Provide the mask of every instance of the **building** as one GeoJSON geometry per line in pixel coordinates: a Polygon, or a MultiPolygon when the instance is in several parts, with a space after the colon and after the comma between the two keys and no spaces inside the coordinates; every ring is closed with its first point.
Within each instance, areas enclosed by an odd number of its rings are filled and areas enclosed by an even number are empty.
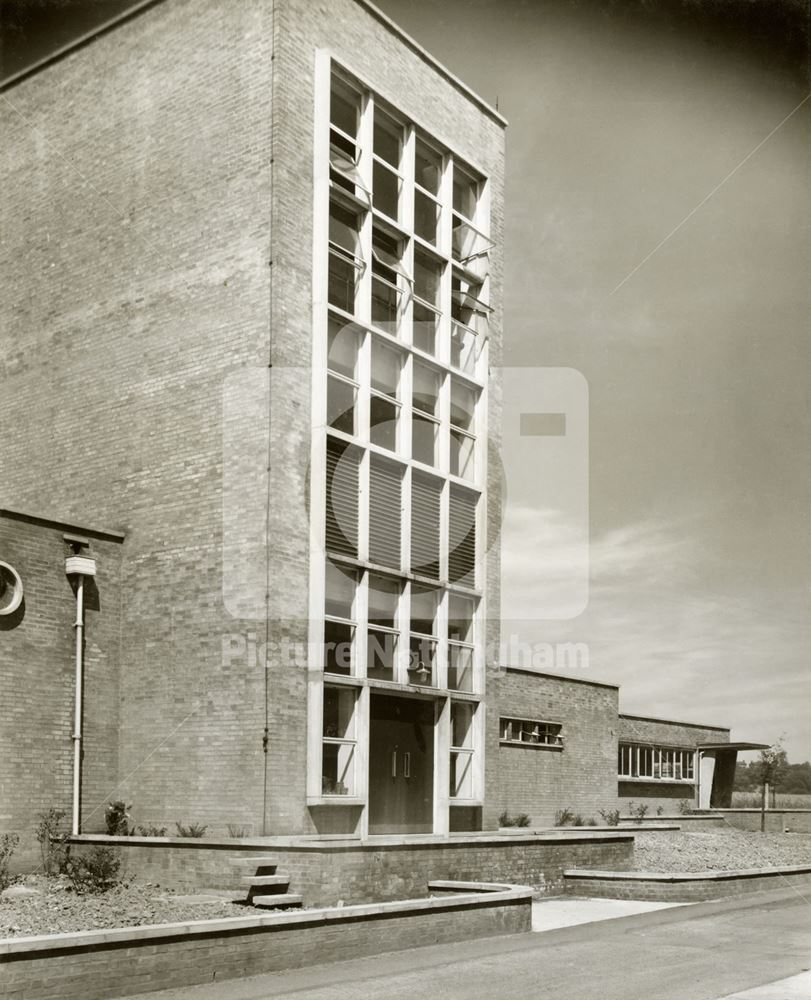
{"type": "Polygon", "coordinates": [[[248,4],[164,0],[145,5],[5,86],[2,233],[4,372],[0,545],[7,599],[0,653],[3,684],[0,824],[26,832],[51,804],[70,809],[74,750],[81,750],[81,829],[101,829],[106,802],[123,797],[140,825],[194,822],[259,834],[436,833],[495,828],[503,808],[549,813],[545,790],[553,761],[571,762],[587,690],[609,728],[591,735],[557,787],[571,799],[582,779],[595,805],[616,802],[617,739],[625,732],[612,687],[560,683],[550,710],[551,680],[505,674],[485,651],[499,648],[499,557],[484,541],[500,514],[500,488],[487,450],[498,447],[503,255],[504,120],[365,0],[269,0],[248,4]],[[521,791],[527,713],[548,753],[531,788],[521,791]],[[77,661],[83,709],[74,719],[77,661]],[[73,625],[83,623],[77,656],[73,625]]]}

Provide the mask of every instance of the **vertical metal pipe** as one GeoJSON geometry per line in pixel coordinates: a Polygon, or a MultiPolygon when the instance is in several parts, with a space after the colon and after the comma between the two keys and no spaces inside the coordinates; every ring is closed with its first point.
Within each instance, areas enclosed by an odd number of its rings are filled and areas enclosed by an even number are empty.
{"type": "Polygon", "coordinates": [[[81,775],[82,730],[83,647],[84,615],[83,603],[84,576],[79,574],[77,578],[75,636],[75,703],[74,730],[72,736],[74,747],[72,823],[72,834],[77,835],[80,831],[80,797],[81,775]]]}

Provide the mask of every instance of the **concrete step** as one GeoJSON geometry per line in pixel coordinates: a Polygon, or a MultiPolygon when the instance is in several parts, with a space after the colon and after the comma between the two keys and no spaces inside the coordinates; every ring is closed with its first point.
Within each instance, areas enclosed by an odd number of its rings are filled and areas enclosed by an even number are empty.
{"type": "Polygon", "coordinates": [[[300,894],[284,893],[277,894],[261,895],[253,896],[250,900],[250,904],[255,907],[278,908],[286,908],[301,907],[303,898],[300,894]]]}
{"type": "Polygon", "coordinates": [[[256,868],[265,867],[276,867],[278,863],[278,858],[271,856],[238,856],[229,859],[229,863],[236,866],[256,868]]]}
{"type": "Polygon", "coordinates": [[[288,886],[290,881],[289,876],[275,874],[273,875],[254,875],[242,876],[240,880],[242,885],[251,886],[288,886]]]}

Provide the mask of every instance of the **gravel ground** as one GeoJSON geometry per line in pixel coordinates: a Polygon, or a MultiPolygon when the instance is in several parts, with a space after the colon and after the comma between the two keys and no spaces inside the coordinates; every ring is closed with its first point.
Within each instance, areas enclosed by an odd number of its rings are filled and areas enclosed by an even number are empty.
{"type": "Polygon", "coordinates": [[[811,834],[764,834],[728,828],[701,832],[646,832],[635,834],[634,869],[641,871],[666,872],[691,872],[762,868],[786,865],[811,864],[811,834]]]}
{"type": "Polygon", "coordinates": [[[27,876],[17,884],[37,890],[37,895],[14,897],[4,896],[0,901],[0,939],[5,938],[70,932],[83,930],[179,922],[226,917],[257,915],[269,911],[234,904],[225,898],[202,894],[197,897],[179,894],[152,884],[123,884],[104,894],[80,896],[73,892],[65,880],[40,876],[27,876]]]}

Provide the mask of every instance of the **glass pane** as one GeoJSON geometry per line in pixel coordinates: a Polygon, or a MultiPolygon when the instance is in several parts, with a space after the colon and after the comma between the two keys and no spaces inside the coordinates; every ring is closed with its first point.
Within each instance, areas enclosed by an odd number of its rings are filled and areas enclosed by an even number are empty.
{"type": "Polygon", "coordinates": [[[416,636],[411,636],[409,650],[409,680],[414,683],[426,686],[436,686],[436,675],[435,671],[436,659],[436,643],[432,640],[416,636]]]}
{"type": "Polygon", "coordinates": [[[413,304],[413,340],[414,346],[428,354],[435,355],[436,351],[436,339],[439,317],[437,313],[415,300],[413,304]]]}
{"type": "Polygon", "coordinates": [[[389,282],[373,275],[372,282],[372,321],[382,329],[389,333],[396,333],[398,320],[400,294],[398,289],[389,282]]]}
{"type": "Polygon", "coordinates": [[[328,382],[327,407],[327,422],[329,427],[351,435],[355,433],[355,413],[356,391],[354,385],[329,375],[328,382]]]}
{"type": "Polygon", "coordinates": [[[326,743],[322,747],[322,795],[355,795],[355,789],[354,744],[326,743]]]}
{"type": "Polygon", "coordinates": [[[325,614],[350,619],[354,619],[354,603],[357,585],[357,572],[328,561],[326,565],[325,580],[325,614]]]}
{"type": "Polygon", "coordinates": [[[331,371],[344,375],[352,379],[356,377],[357,360],[360,340],[359,332],[356,327],[337,317],[330,316],[328,327],[328,366],[331,371]]]}
{"type": "Polygon", "coordinates": [[[466,702],[453,702],[451,706],[451,746],[473,748],[473,728],[474,706],[466,702]]]}
{"type": "Polygon", "coordinates": [[[357,138],[361,104],[361,95],[339,79],[333,78],[330,105],[330,120],[332,124],[337,126],[344,132],[353,137],[357,138]]]}
{"type": "Polygon", "coordinates": [[[474,332],[454,322],[451,331],[451,365],[469,374],[473,374],[475,370],[476,352],[476,336],[474,332]]]}
{"type": "Polygon", "coordinates": [[[414,583],[411,589],[411,631],[433,636],[437,634],[437,628],[436,623],[440,593],[436,588],[427,587],[414,583]]]}
{"type": "Polygon", "coordinates": [[[330,253],[329,258],[328,291],[328,303],[349,313],[354,313],[355,309],[357,270],[352,263],[336,253],[330,253]]]}
{"type": "Polygon", "coordinates": [[[452,751],[450,755],[450,797],[455,798],[473,798],[473,754],[468,752],[460,752],[452,751]]]}
{"type": "Polygon", "coordinates": [[[433,305],[437,305],[439,301],[441,266],[423,254],[415,253],[414,258],[414,294],[419,298],[433,305]]]}
{"type": "Polygon", "coordinates": [[[374,625],[380,625],[392,628],[397,627],[397,619],[398,605],[401,587],[399,582],[390,578],[370,573],[368,591],[368,621],[374,625]]]}
{"type": "Polygon", "coordinates": [[[323,736],[344,739],[350,739],[354,737],[354,722],[355,690],[325,686],[323,694],[323,736]]]}
{"type": "Polygon", "coordinates": [[[399,413],[399,406],[388,399],[373,394],[370,398],[370,442],[391,451],[397,451],[397,421],[399,413]]]}
{"type": "Polygon", "coordinates": [[[400,352],[395,350],[376,339],[372,340],[371,379],[372,388],[396,399],[399,393],[399,385],[402,360],[400,352]]]}
{"type": "Polygon", "coordinates": [[[412,419],[412,459],[428,465],[435,465],[436,459],[436,449],[437,423],[414,412],[412,419]]]}
{"type": "Polygon", "coordinates": [[[395,168],[399,168],[401,151],[401,141],[402,129],[400,125],[379,108],[375,108],[374,119],[374,129],[373,148],[375,154],[385,160],[395,168]]]}
{"type": "Polygon", "coordinates": [[[352,671],[352,658],[355,628],[351,625],[326,619],[324,629],[324,670],[328,673],[343,675],[350,675],[352,671]]]}
{"type": "Polygon", "coordinates": [[[466,647],[449,645],[448,687],[453,690],[473,692],[473,658],[472,650],[466,647]]]}
{"type": "Polygon", "coordinates": [[[329,220],[329,241],[345,250],[354,257],[360,257],[359,244],[359,220],[355,214],[330,201],[329,220]]]}
{"type": "Polygon", "coordinates": [[[451,423],[463,430],[473,431],[475,410],[478,393],[455,378],[451,380],[451,423]]]}
{"type": "Polygon", "coordinates": [[[450,640],[462,642],[473,643],[473,617],[475,609],[475,599],[452,594],[449,597],[449,611],[448,636],[450,640]]]}
{"type": "Polygon", "coordinates": [[[415,234],[432,245],[436,245],[438,232],[439,206],[433,199],[418,190],[415,193],[414,209],[415,217],[415,234]]]}
{"type": "Polygon", "coordinates": [[[478,190],[478,184],[455,163],[453,174],[453,210],[471,220],[475,217],[478,190]]]}
{"type": "Polygon", "coordinates": [[[459,432],[451,430],[450,437],[450,470],[451,474],[470,480],[474,479],[474,469],[475,439],[459,432]]]}
{"type": "Polygon", "coordinates": [[[418,137],[416,143],[416,168],[415,177],[416,183],[433,194],[438,194],[441,176],[442,156],[418,137]]]}
{"type": "Polygon", "coordinates": [[[438,410],[438,401],[440,386],[440,378],[439,373],[423,364],[415,360],[413,371],[413,407],[427,414],[436,415],[438,410]]]}
{"type": "Polygon", "coordinates": [[[374,679],[394,680],[397,646],[397,637],[395,633],[379,631],[370,628],[368,632],[367,651],[367,676],[374,679]]]}
{"type": "Polygon", "coordinates": [[[398,210],[399,200],[400,178],[382,163],[375,161],[373,168],[373,207],[393,220],[398,220],[399,216],[398,210]]]}

